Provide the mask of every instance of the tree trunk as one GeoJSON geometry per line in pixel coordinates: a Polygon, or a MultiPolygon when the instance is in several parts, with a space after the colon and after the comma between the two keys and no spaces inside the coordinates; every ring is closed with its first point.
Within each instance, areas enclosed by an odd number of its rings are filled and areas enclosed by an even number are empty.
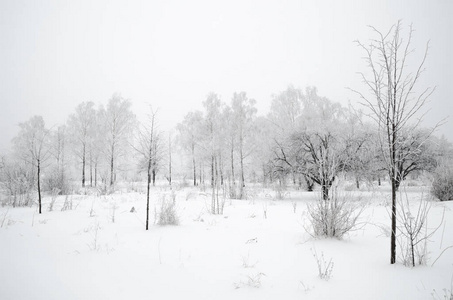
{"type": "Polygon", "coordinates": [[[214,155],[211,155],[211,187],[214,187],[214,159],[215,159],[214,155]]]}
{"type": "Polygon", "coordinates": [[[196,177],[197,177],[196,172],[196,162],[195,157],[194,146],[192,143],[192,155],[193,171],[193,185],[196,186],[197,184],[197,182],[196,177]]]}
{"type": "Polygon", "coordinates": [[[245,185],[244,174],[243,155],[243,149],[242,140],[241,138],[240,147],[240,166],[241,170],[240,185],[240,199],[243,199],[244,189],[245,185]]]}
{"type": "Polygon", "coordinates": [[[40,178],[40,160],[37,160],[37,179],[38,197],[39,213],[40,215],[42,211],[41,208],[42,204],[41,199],[41,195],[40,178]]]}
{"type": "Polygon", "coordinates": [[[220,214],[220,210],[218,194],[219,180],[219,163],[217,159],[215,161],[215,170],[216,168],[215,177],[216,175],[215,181],[216,199],[216,213],[219,214],[220,214]]]}
{"type": "Polygon", "coordinates": [[[110,186],[113,186],[114,180],[114,146],[112,146],[111,156],[110,167],[111,175],[110,182],[110,186]]]}
{"type": "Polygon", "coordinates": [[[150,173],[151,165],[151,160],[150,158],[148,162],[147,177],[147,200],[146,217],[146,230],[148,230],[149,218],[149,206],[150,190],[151,172],[150,173]]]}
{"type": "Polygon", "coordinates": [[[97,186],[97,162],[95,162],[94,171],[94,184],[96,188],[97,186]]]}
{"type": "Polygon", "coordinates": [[[307,186],[307,191],[312,192],[314,188],[314,183],[306,176],[304,176],[307,186]]]}
{"type": "Polygon", "coordinates": [[[394,264],[396,261],[396,185],[394,177],[392,175],[392,218],[392,222],[391,243],[391,264],[394,264]]]}
{"type": "Polygon", "coordinates": [[[93,187],[93,162],[91,152],[90,150],[90,187],[93,187]]]}
{"type": "Polygon", "coordinates": [[[322,192],[323,201],[324,200],[329,200],[329,187],[327,183],[325,182],[323,182],[321,186],[322,192]]]}
{"type": "Polygon", "coordinates": [[[235,179],[234,162],[234,150],[233,143],[232,141],[231,153],[230,151],[231,157],[231,184],[230,193],[230,197],[236,198],[236,194],[235,179]]]}
{"type": "Polygon", "coordinates": [[[223,186],[224,182],[223,169],[222,156],[220,152],[219,155],[219,160],[217,168],[218,168],[220,175],[220,185],[223,186]]]}
{"type": "Polygon", "coordinates": [[[169,184],[171,187],[172,179],[172,164],[171,147],[171,140],[169,136],[169,184]]]}
{"type": "Polygon", "coordinates": [[[211,213],[214,214],[216,213],[215,206],[215,187],[214,185],[215,181],[214,166],[214,156],[212,156],[211,159],[212,159],[212,163],[211,168],[212,168],[211,179],[212,192],[211,207],[211,213]]]}
{"type": "Polygon", "coordinates": [[[199,174],[199,183],[202,184],[204,183],[203,179],[202,170],[202,164],[200,161],[199,174]]]}
{"type": "Polygon", "coordinates": [[[82,162],[82,187],[85,187],[85,165],[86,161],[85,156],[85,145],[83,145],[82,162]]]}
{"type": "MultiPolygon", "coordinates": [[[[396,164],[396,142],[397,140],[396,127],[394,123],[392,124],[391,143],[391,159],[392,167],[391,165],[392,172],[391,176],[392,192],[392,221],[391,228],[392,226],[391,239],[391,264],[394,264],[396,261],[396,193],[397,189],[396,182],[396,171],[397,173],[396,164]]],[[[395,106],[394,109],[394,116],[395,114],[395,106]]]]}

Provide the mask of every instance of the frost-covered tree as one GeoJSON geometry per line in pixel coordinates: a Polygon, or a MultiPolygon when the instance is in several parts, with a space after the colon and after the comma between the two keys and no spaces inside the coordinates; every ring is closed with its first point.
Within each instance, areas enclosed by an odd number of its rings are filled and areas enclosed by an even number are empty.
{"type": "Polygon", "coordinates": [[[38,198],[39,213],[41,214],[41,174],[42,170],[50,156],[49,145],[49,131],[45,126],[45,122],[41,116],[35,116],[26,122],[19,124],[20,130],[17,136],[13,140],[15,151],[19,157],[27,163],[36,168],[36,175],[38,198]]]}
{"type": "Polygon", "coordinates": [[[129,145],[129,141],[132,135],[133,129],[136,119],[131,110],[131,101],[124,99],[120,94],[114,94],[110,99],[103,114],[103,124],[105,127],[106,152],[109,163],[110,179],[110,186],[113,186],[116,178],[117,164],[118,159],[126,154],[126,150],[129,145]]]}
{"type": "Polygon", "coordinates": [[[159,134],[157,128],[157,113],[158,111],[151,108],[147,118],[146,122],[140,125],[140,129],[138,131],[137,145],[134,149],[139,153],[140,169],[146,170],[147,178],[147,192],[146,201],[147,205],[146,212],[146,230],[148,230],[149,224],[149,208],[150,190],[151,180],[155,184],[156,168],[160,155],[158,150],[159,148],[159,134]]]}
{"type": "Polygon", "coordinates": [[[82,187],[85,187],[86,179],[86,170],[87,160],[89,157],[89,152],[94,142],[94,136],[96,117],[96,112],[93,101],[80,103],[76,108],[74,113],[69,116],[68,123],[68,129],[72,141],[74,153],[82,165],[81,170],[81,179],[82,187]]]}
{"type": "Polygon", "coordinates": [[[414,52],[411,45],[413,30],[410,25],[409,32],[405,40],[403,36],[401,21],[396,24],[388,31],[383,33],[371,26],[375,37],[369,44],[357,42],[365,54],[364,58],[368,68],[368,73],[360,73],[367,92],[355,91],[370,112],[369,116],[377,123],[379,130],[379,139],[383,156],[385,160],[392,188],[391,254],[390,261],[393,265],[396,260],[396,250],[397,192],[399,183],[404,176],[401,170],[405,170],[408,156],[413,154],[418,155],[419,151],[404,151],[411,139],[406,133],[415,131],[421,120],[421,111],[427,102],[434,89],[429,87],[421,90],[417,89],[421,76],[425,70],[425,63],[428,52],[429,42],[427,44],[420,63],[411,71],[409,61],[410,57],[414,52]]]}
{"type": "Polygon", "coordinates": [[[183,121],[177,125],[177,129],[179,133],[179,140],[180,144],[184,150],[190,152],[191,160],[192,164],[193,184],[195,187],[197,184],[197,152],[201,150],[201,141],[200,137],[202,124],[203,120],[203,115],[201,111],[196,111],[186,114],[183,121]]]}
{"type": "Polygon", "coordinates": [[[245,92],[234,93],[231,104],[231,107],[236,136],[238,157],[239,159],[240,172],[239,177],[239,198],[243,200],[244,195],[245,179],[244,173],[245,173],[244,161],[254,150],[253,138],[254,130],[254,123],[256,116],[257,110],[255,106],[256,101],[254,99],[248,98],[245,92]]]}
{"type": "Polygon", "coordinates": [[[52,167],[51,172],[46,178],[47,188],[51,190],[58,189],[58,193],[63,194],[67,193],[69,188],[68,184],[67,171],[67,147],[68,141],[67,130],[65,125],[61,125],[50,131],[49,140],[49,149],[52,159],[49,161],[52,167]]]}
{"type": "Polygon", "coordinates": [[[275,140],[276,146],[274,151],[277,170],[296,170],[296,172],[303,175],[308,181],[318,183],[321,187],[323,200],[329,200],[329,190],[333,183],[339,172],[343,171],[347,162],[346,150],[349,145],[346,142],[346,135],[343,129],[345,122],[345,111],[339,103],[335,103],[324,97],[318,96],[316,88],[308,87],[301,103],[302,109],[295,128],[286,139],[282,139],[282,141],[275,140]]]}

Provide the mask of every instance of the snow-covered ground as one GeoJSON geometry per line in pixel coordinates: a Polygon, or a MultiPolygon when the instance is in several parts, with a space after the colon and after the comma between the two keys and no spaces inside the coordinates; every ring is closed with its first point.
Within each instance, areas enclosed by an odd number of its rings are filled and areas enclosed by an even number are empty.
{"type": "MultiPolygon", "coordinates": [[[[191,188],[179,189],[176,193],[177,210],[180,218],[180,226],[154,226],[154,208],[160,194],[169,193],[168,188],[154,188],[150,210],[151,224],[149,231],[145,231],[146,195],[138,193],[118,193],[106,196],[72,195],[73,210],[60,211],[66,196],[58,196],[52,211],[48,211],[50,196],[44,198],[42,215],[38,215],[37,208],[0,208],[0,299],[290,299],[449,299],[452,287],[453,265],[453,248],[446,250],[435,263],[431,266],[445,248],[453,245],[453,202],[432,202],[428,227],[435,227],[440,223],[444,212],[444,223],[430,240],[428,265],[409,268],[401,264],[389,265],[390,240],[388,236],[390,221],[385,199],[389,197],[388,190],[361,193],[361,200],[366,207],[360,221],[362,226],[342,239],[314,239],[307,232],[307,203],[315,201],[316,193],[291,191],[284,200],[272,200],[272,190],[257,189],[252,200],[227,200],[224,215],[210,215],[210,196],[191,188]],[[318,265],[313,253],[321,260],[334,262],[331,277],[328,281],[318,277],[318,265]]],[[[417,198],[414,190],[408,194],[417,198]]]]}

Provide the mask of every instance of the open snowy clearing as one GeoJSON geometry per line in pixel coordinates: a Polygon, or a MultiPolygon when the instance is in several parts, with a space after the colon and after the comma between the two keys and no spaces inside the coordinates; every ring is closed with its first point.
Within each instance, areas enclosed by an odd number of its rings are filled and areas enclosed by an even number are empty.
{"type": "MultiPolygon", "coordinates": [[[[253,200],[226,200],[224,215],[209,214],[211,195],[189,188],[176,191],[176,202],[180,226],[151,226],[149,231],[145,231],[146,195],[138,193],[118,193],[106,196],[86,195],[72,195],[73,210],[61,211],[66,196],[58,196],[52,211],[48,211],[51,196],[44,197],[43,213],[39,215],[36,208],[0,208],[0,299],[422,299],[449,299],[452,287],[453,265],[453,249],[447,249],[431,267],[443,250],[453,244],[453,202],[432,202],[429,218],[428,227],[437,227],[443,218],[443,224],[429,241],[428,265],[411,268],[399,264],[389,264],[390,241],[389,234],[390,221],[385,203],[390,193],[386,190],[360,193],[362,202],[366,207],[360,219],[361,226],[343,239],[313,239],[304,228],[309,228],[306,204],[317,200],[317,193],[291,191],[284,200],[273,200],[272,190],[255,189],[253,200]],[[333,262],[331,278],[326,280],[318,278],[318,265],[313,253],[317,253],[319,261],[333,262]]],[[[150,217],[154,222],[154,209],[161,194],[170,193],[169,188],[153,188],[150,217]]],[[[415,187],[408,195],[415,198],[419,197],[415,187]]]]}

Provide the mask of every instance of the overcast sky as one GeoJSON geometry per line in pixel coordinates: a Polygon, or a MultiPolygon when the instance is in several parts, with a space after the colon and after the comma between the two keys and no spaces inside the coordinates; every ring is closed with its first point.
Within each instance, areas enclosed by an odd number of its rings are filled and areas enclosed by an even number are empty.
{"type": "MultiPolygon", "coordinates": [[[[352,42],[358,39],[365,42],[373,36],[367,25],[372,25],[385,32],[401,18],[404,25],[414,24],[415,31],[413,44],[416,51],[413,62],[422,54],[425,43],[432,40],[423,86],[438,86],[431,99],[428,125],[453,113],[453,33],[453,1],[213,1],[207,0],[182,1],[42,1],[0,0],[0,151],[4,151],[18,130],[17,123],[27,121],[32,115],[42,115],[48,126],[64,123],[77,104],[83,101],[105,103],[116,91],[132,101],[134,113],[141,114],[147,102],[160,109],[160,122],[164,128],[177,124],[188,111],[202,108],[202,102],[210,91],[218,93],[225,102],[229,102],[234,91],[246,91],[249,96],[257,100],[259,113],[264,114],[269,111],[271,95],[285,89],[290,84],[304,88],[308,85],[317,86],[319,94],[344,104],[355,103],[359,99],[345,87],[358,88],[362,85],[356,72],[365,70],[361,50],[352,42]]],[[[452,119],[439,132],[453,141],[452,119]]]]}

